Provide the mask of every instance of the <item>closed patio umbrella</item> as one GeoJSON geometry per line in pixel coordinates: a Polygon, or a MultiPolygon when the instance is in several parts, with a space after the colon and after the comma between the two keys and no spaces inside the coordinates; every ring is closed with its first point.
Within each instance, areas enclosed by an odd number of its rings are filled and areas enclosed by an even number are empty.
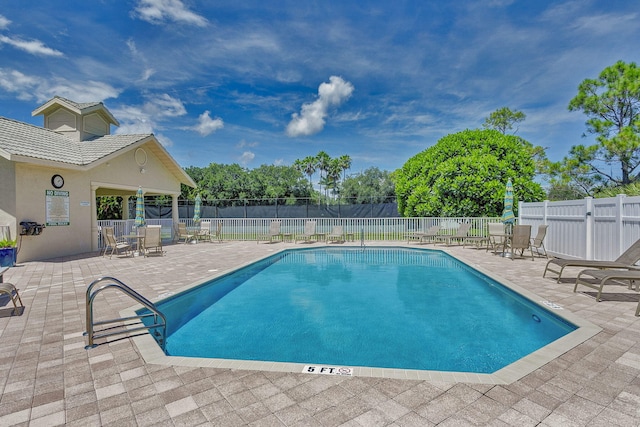
{"type": "Polygon", "coordinates": [[[144,198],[143,191],[141,187],[137,190],[136,211],[135,226],[140,227],[145,224],[144,211],[144,198]]]}
{"type": "Polygon", "coordinates": [[[201,198],[199,194],[198,194],[195,199],[194,217],[193,218],[194,223],[198,224],[200,220],[201,206],[201,198]]]}
{"type": "Polygon", "coordinates": [[[502,223],[512,225],[515,221],[515,217],[513,211],[513,188],[512,183],[510,178],[506,184],[506,188],[504,200],[504,207],[502,217],[502,223]]]}

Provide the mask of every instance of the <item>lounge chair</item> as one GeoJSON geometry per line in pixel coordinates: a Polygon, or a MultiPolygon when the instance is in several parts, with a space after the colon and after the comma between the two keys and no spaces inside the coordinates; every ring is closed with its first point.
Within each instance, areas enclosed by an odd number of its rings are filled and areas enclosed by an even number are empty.
{"type": "Polygon", "coordinates": [[[142,250],[145,256],[148,256],[151,252],[151,248],[157,254],[163,255],[162,241],[161,234],[161,225],[148,225],[145,230],[144,245],[142,250]]]}
{"type": "Polygon", "coordinates": [[[440,235],[435,237],[435,241],[441,241],[446,242],[447,245],[451,245],[452,241],[456,241],[459,242],[466,238],[471,227],[471,223],[463,223],[459,225],[459,226],[455,234],[451,235],[440,235]]]}
{"type": "Polygon", "coordinates": [[[581,267],[595,269],[632,269],[634,265],[640,260],[640,239],[632,245],[614,261],[591,260],[577,259],[568,259],[554,258],[548,261],[543,274],[544,278],[548,270],[549,271],[558,274],[557,283],[559,283],[564,269],[567,267],[581,267]],[[549,267],[556,264],[560,270],[555,270],[549,267]]]}
{"type": "Polygon", "coordinates": [[[192,233],[188,232],[187,228],[185,223],[179,222],[178,224],[177,235],[177,240],[179,243],[181,239],[185,239],[183,243],[187,244],[190,241],[194,241],[195,237],[196,236],[192,233]]]}
{"type": "Polygon", "coordinates": [[[513,233],[510,239],[509,245],[511,252],[511,259],[513,260],[517,254],[518,251],[520,251],[519,257],[524,258],[524,251],[528,249],[530,252],[532,261],[534,260],[533,251],[531,248],[531,225],[514,225],[513,228],[513,233]]]}
{"type": "Polygon", "coordinates": [[[16,287],[10,283],[4,282],[0,284],[0,295],[8,295],[12,302],[14,306],[14,313],[18,307],[17,302],[19,302],[21,308],[25,308],[23,303],[16,287]]]}
{"type": "Polygon", "coordinates": [[[296,244],[298,240],[310,242],[312,238],[317,238],[316,227],[316,221],[307,221],[305,224],[305,228],[303,234],[295,236],[295,242],[296,244]]]}
{"type": "MultiPolygon", "coordinates": [[[[615,284],[619,284],[624,281],[628,281],[628,288],[632,289],[633,285],[636,284],[636,291],[640,291],[640,270],[583,270],[578,275],[574,288],[575,293],[579,284],[592,288],[597,290],[596,301],[600,302],[603,288],[608,282],[614,282],[615,284]],[[591,276],[596,282],[585,280],[583,276],[591,276]]],[[[640,301],[635,313],[635,316],[640,316],[640,301]]]]}
{"type": "Polygon", "coordinates": [[[502,251],[504,249],[504,245],[506,236],[504,223],[488,223],[488,236],[487,253],[491,247],[492,250],[495,255],[498,251],[498,250],[502,251]]]}
{"type": "Polygon", "coordinates": [[[269,241],[270,244],[275,240],[281,240],[282,236],[281,231],[281,221],[271,221],[269,231],[267,234],[259,235],[257,239],[257,244],[262,240],[269,241]]]}
{"type": "Polygon", "coordinates": [[[464,248],[467,244],[471,244],[475,246],[476,248],[480,249],[483,245],[487,245],[488,248],[489,244],[489,237],[485,235],[480,235],[482,236],[469,236],[462,239],[463,247],[464,248]]]}
{"type": "Polygon", "coordinates": [[[418,240],[418,243],[422,243],[424,241],[434,241],[439,234],[441,227],[440,225],[435,225],[431,227],[426,231],[422,231],[410,232],[407,235],[407,243],[410,243],[411,240],[418,240]]]}
{"type": "Polygon", "coordinates": [[[548,258],[546,250],[543,243],[546,236],[548,225],[539,225],[537,235],[531,239],[531,246],[532,250],[535,249],[537,255],[541,257],[543,256],[540,250],[544,251],[544,258],[548,258]]]}
{"type": "Polygon", "coordinates": [[[133,256],[133,251],[130,244],[124,240],[119,240],[114,236],[114,227],[103,227],[104,236],[105,240],[105,246],[103,251],[102,256],[105,256],[108,250],[111,249],[109,258],[111,258],[115,251],[118,256],[124,250],[126,255],[128,255],[130,251],[133,256]]]}
{"type": "Polygon", "coordinates": [[[327,239],[328,242],[338,242],[343,243],[345,242],[345,238],[343,228],[343,226],[334,226],[331,232],[331,233],[328,234],[327,239]]]}

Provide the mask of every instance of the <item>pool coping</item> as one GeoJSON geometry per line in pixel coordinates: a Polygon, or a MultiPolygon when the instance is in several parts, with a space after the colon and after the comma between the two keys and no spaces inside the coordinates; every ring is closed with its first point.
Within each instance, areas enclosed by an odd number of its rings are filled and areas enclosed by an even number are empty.
{"type": "MultiPolygon", "coordinates": [[[[377,245],[372,247],[402,247],[420,250],[435,250],[443,252],[539,305],[544,306],[559,317],[577,326],[576,330],[491,374],[460,372],[383,368],[352,366],[352,376],[416,380],[486,384],[511,384],[555,359],[600,332],[601,328],[585,320],[556,304],[548,303],[535,294],[485,269],[476,263],[470,263],[453,254],[445,248],[422,248],[406,245],[377,245]]],[[[149,333],[131,337],[145,363],[173,366],[197,367],[244,370],[301,373],[306,373],[305,368],[310,364],[281,362],[171,356],[167,356],[149,333]]],[[[284,251],[307,248],[279,248],[234,268],[217,272],[211,276],[178,289],[170,295],[160,295],[158,300],[190,289],[284,251]]],[[[125,317],[136,316],[135,311],[143,307],[139,304],[120,311],[120,316],[125,317]]],[[[314,248],[333,247],[325,244],[312,246],[314,248]]]]}

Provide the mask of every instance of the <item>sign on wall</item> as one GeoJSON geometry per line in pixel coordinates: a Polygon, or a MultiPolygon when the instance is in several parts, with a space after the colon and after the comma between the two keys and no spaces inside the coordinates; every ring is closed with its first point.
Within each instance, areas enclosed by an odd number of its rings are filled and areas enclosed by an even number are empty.
{"type": "Polygon", "coordinates": [[[70,224],[70,213],[69,192],[67,191],[53,190],[45,190],[46,200],[46,226],[62,226],[70,224]]]}

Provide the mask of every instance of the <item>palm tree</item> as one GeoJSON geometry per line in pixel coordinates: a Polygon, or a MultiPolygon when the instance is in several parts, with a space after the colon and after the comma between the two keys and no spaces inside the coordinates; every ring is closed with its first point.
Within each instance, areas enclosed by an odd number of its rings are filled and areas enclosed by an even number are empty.
{"type": "Polygon", "coordinates": [[[340,175],[342,171],[342,163],[339,157],[331,160],[327,169],[327,173],[326,178],[327,187],[331,188],[333,194],[335,195],[339,193],[340,175]]]}
{"type": "MultiPolygon", "coordinates": [[[[316,165],[320,173],[320,182],[323,182],[323,178],[328,170],[331,161],[331,157],[324,151],[320,151],[315,157],[316,161],[316,165]]],[[[326,188],[325,191],[326,194],[326,188]]]]}
{"type": "Polygon", "coordinates": [[[343,155],[338,158],[338,163],[339,167],[342,171],[342,181],[344,182],[346,175],[346,171],[351,168],[352,160],[349,155],[343,155]]]}
{"type": "Polygon", "coordinates": [[[304,173],[308,176],[310,186],[313,191],[312,179],[312,175],[316,172],[316,167],[317,162],[315,156],[308,156],[301,160],[296,160],[295,165],[300,168],[299,170],[304,173]]]}

